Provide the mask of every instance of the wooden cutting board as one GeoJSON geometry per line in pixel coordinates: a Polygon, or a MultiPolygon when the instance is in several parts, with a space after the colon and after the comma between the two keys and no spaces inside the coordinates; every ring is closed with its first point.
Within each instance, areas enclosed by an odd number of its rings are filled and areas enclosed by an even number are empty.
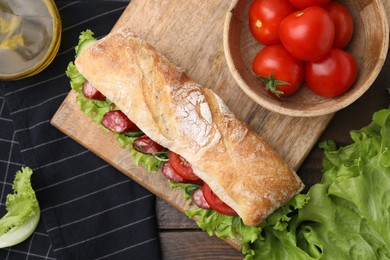
{"type": "MultiPolygon", "coordinates": [[[[225,102],[232,111],[268,141],[285,159],[293,169],[298,169],[333,116],[333,114],[311,118],[297,118],[276,114],[268,111],[257,105],[242,92],[231,76],[225,60],[223,48],[223,29],[225,14],[229,11],[230,1],[226,0],[215,0],[211,1],[189,0],[185,1],[177,0],[164,1],[156,0],[132,0],[114,28],[129,27],[137,34],[153,45],[170,60],[185,70],[187,74],[205,87],[213,89],[225,102]]],[[[132,159],[126,150],[121,149],[115,138],[112,134],[103,132],[100,126],[94,123],[81,112],[75,101],[75,94],[71,91],[52,119],[51,124],[112,165],[179,210],[183,212],[189,207],[183,196],[182,191],[170,189],[166,180],[161,174],[152,174],[141,168],[135,166],[132,159]]]]}

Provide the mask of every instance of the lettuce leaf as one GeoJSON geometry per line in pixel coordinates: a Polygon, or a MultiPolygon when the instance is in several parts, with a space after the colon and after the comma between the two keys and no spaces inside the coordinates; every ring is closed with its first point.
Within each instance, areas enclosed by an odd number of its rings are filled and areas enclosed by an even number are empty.
{"type": "MultiPolygon", "coordinates": [[[[263,259],[390,259],[390,126],[390,109],[384,109],[374,114],[372,123],[358,131],[350,131],[353,142],[351,145],[337,149],[336,144],[331,141],[321,143],[321,147],[325,150],[325,157],[323,161],[323,178],[321,182],[312,186],[307,194],[308,200],[305,206],[292,215],[285,229],[278,230],[276,225],[271,226],[267,224],[262,228],[263,239],[256,240],[254,247],[256,258],[263,259]]],[[[266,222],[275,215],[276,211],[266,222]]]]}
{"type": "MultiPolygon", "coordinates": [[[[71,89],[77,93],[76,101],[83,113],[91,118],[96,123],[100,125],[104,115],[106,113],[115,105],[109,100],[104,101],[88,99],[82,94],[82,89],[85,79],[77,69],[73,61],[70,61],[67,67],[66,74],[70,80],[71,89]]],[[[147,155],[134,150],[132,145],[131,145],[135,138],[133,137],[129,137],[122,133],[118,133],[110,132],[102,126],[102,130],[115,135],[119,143],[123,149],[127,149],[133,158],[136,165],[145,167],[150,172],[155,173],[162,166],[163,162],[152,155],[147,155]]],[[[88,41],[95,40],[93,36],[93,32],[89,30],[80,33],[78,45],[74,48],[77,53],[81,45],[88,41]]]]}
{"type": "Polygon", "coordinates": [[[14,193],[6,195],[6,206],[7,212],[0,220],[0,248],[12,246],[21,242],[28,238],[33,233],[37,226],[40,218],[40,208],[34,191],[31,185],[31,180],[32,170],[27,167],[22,167],[22,169],[16,172],[13,187],[14,193]]]}
{"type": "MultiPolygon", "coordinates": [[[[248,256],[253,256],[254,252],[251,248],[251,243],[261,238],[262,227],[260,225],[254,227],[245,225],[239,216],[229,216],[222,214],[210,209],[209,210],[198,208],[187,210],[186,215],[190,218],[194,219],[200,228],[211,236],[214,235],[222,239],[230,239],[242,245],[242,253],[248,256]]],[[[306,202],[299,196],[291,202],[291,206],[279,210],[270,221],[274,225],[286,226],[281,223],[289,217],[285,216],[294,209],[301,206],[306,202]]],[[[190,199],[194,190],[200,187],[194,184],[186,183],[177,183],[170,181],[170,186],[172,189],[179,188],[183,190],[185,199],[190,199]]]]}

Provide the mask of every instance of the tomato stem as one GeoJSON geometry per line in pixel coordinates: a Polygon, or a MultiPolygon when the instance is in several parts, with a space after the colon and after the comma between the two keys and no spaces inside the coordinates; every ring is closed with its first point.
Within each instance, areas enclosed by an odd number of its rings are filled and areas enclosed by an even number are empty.
{"type": "Polygon", "coordinates": [[[282,95],[285,93],[277,88],[278,85],[285,85],[290,83],[279,80],[275,80],[274,76],[273,72],[271,72],[269,77],[261,76],[262,75],[257,75],[257,79],[258,79],[265,89],[265,90],[274,93],[279,99],[281,94],[282,95]]]}

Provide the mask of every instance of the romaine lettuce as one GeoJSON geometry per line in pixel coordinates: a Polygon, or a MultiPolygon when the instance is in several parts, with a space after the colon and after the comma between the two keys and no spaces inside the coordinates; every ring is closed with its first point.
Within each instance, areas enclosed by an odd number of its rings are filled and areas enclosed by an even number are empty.
{"type": "Polygon", "coordinates": [[[13,185],[14,194],[8,194],[6,198],[6,206],[7,212],[0,220],[0,248],[12,246],[21,242],[28,238],[33,233],[37,226],[40,218],[40,208],[34,191],[31,185],[31,180],[32,170],[27,167],[23,167],[19,172],[17,170],[13,185]]]}
{"type": "Polygon", "coordinates": [[[323,161],[323,177],[321,182],[312,186],[307,194],[308,198],[307,204],[293,215],[286,228],[279,230],[267,225],[263,227],[263,239],[257,240],[254,244],[255,256],[259,259],[390,259],[390,109],[384,109],[374,114],[372,123],[358,131],[350,131],[353,142],[351,145],[337,149],[335,143],[331,141],[321,143],[321,147],[325,149],[325,157],[323,161]]]}
{"type": "MultiPolygon", "coordinates": [[[[265,221],[257,226],[249,226],[245,225],[239,216],[227,216],[210,209],[209,210],[198,208],[186,211],[186,215],[190,218],[195,219],[197,224],[203,231],[207,232],[210,236],[214,235],[223,239],[231,239],[240,243],[242,248],[242,252],[249,260],[255,253],[251,246],[252,243],[262,238],[262,230],[264,226],[272,227],[276,229],[284,229],[288,223],[290,213],[302,207],[307,203],[307,199],[306,195],[302,195],[300,194],[289,202],[288,206],[280,208],[265,221]]],[[[190,198],[192,193],[198,186],[193,184],[183,183],[178,183],[170,182],[171,188],[180,188],[184,190],[185,196],[186,199],[190,198]]]]}

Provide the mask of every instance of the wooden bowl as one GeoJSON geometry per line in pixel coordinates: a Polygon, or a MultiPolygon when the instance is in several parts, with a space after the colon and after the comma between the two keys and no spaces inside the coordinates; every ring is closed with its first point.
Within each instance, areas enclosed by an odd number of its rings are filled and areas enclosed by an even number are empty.
{"type": "Polygon", "coordinates": [[[342,0],[338,1],[348,8],[354,20],[354,33],[350,43],[344,49],[355,57],[358,68],[358,76],[356,82],[348,92],[336,98],[324,98],[317,95],[312,92],[304,85],[292,96],[281,99],[271,96],[260,86],[251,69],[253,60],[258,51],[264,47],[254,39],[249,30],[248,23],[248,10],[253,0],[233,0],[230,10],[226,15],[224,27],[224,49],[227,63],[232,74],[238,84],[245,93],[258,104],[271,111],[291,116],[307,117],[312,116],[319,116],[335,112],[349,105],[361,96],[371,85],[379,73],[384,63],[387,53],[389,41],[388,23],[384,8],[380,0],[369,0],[365,1],[357,0],[352,1],[342,0]]]}

